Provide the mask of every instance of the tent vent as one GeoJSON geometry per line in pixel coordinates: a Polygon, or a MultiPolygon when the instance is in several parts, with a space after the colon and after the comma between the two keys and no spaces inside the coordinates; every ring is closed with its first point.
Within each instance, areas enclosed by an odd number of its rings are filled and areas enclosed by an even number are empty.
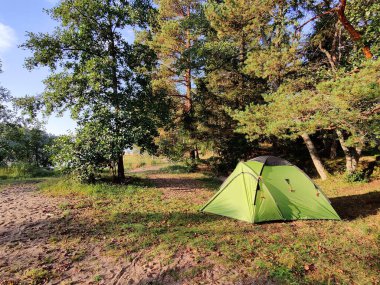
{"type": "Polygon", "coordinates": [[[292,165],[291,163],[283,159],[277,157],[271,156],[260,156],[250,160],[251,161],[255,161],[263,163],[268,166],[275,166],[288,165],[292,165]]]}

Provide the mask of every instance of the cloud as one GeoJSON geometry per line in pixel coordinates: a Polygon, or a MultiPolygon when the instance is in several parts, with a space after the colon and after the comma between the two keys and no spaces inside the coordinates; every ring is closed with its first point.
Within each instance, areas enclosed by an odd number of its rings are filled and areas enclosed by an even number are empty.
{"type": "Polygon", "coordinates": [[[0,53],[5,51],[13,47],[16,43],[16,34],[14,30],[10,27],[4,24],[0,23],[0,53]]]}

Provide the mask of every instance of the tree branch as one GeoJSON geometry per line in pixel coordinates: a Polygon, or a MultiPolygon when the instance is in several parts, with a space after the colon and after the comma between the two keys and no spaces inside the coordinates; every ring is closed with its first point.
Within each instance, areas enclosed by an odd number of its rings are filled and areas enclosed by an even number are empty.
{"type": "Polygon", "coordinates": [[[301,31],[303,27],[307,25],[309,23],[325,15],[329,14],[333,14],[337,12],[337,8],[335,8],[337,7],[333,8],[320,14],[313,17],[308,20],[298,27],[297,27],[295,31],[296,33],[301,31]]]}
{"type": "MultiPolygon", "coordinates": [[[[331,9],[313,17],[307,21],[297,28],[296,27],[295,33],[299,32],[305,25],[319,18],[324,15],[329,14],[333,14],[333,13],[337,14],[339,20],[354,42],[359,42],[363,39],[361,35],[353,26],[348,20],[345,14],[346,3],[347,4],[346,0],[340,0],[340,2],[338,6],[331,9]]],[[[363,52],[366,59],[371,59],[373,56],[369,46],[364,44],[363,48],[363,52]]]]}

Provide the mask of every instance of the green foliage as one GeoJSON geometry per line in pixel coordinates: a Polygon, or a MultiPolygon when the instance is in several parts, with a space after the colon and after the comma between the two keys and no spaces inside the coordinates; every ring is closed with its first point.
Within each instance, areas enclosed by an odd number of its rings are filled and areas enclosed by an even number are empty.
{"type": "Polygon", "coordinates": [[[167,131],[161,130],[159,139],[157,140],[158,150],[158,154],[162,155],[169,158],[170,160],[178,162],[184,159],[184,155],[190,152],[190,148],[193,140],[189,139],[189,133],[184,130],[183,128],[174,126],[172,127],[174,128],[167,131]]]}
{"type": "Polygon", "coordinates": [[[238,131],[248,134],[251,139],[255,139],[263,135],[268,137],[273,136],[284,138],[295,139],[303,133],[312,134],[320,130],[337,128],[351,134],[346,142],[347,146],[356,146],[363,147],[368,143],[375,142],[378,138],[378,127],[379,115],[371,110],[378,105],[380,97],[380,85],[378,79],[380,75],[380,60],[364,64],[356,73],[343,73],[335,79],[320,82],[314,85],[312,80],[305,78],[290,81],[281,85],[278,90],[265,96],[266,104],[260,105],[251,104],[243,111],[232,112],[234,117],[240,124],[238,131]]]}
{"type": "Polygon", "coordinates": [[[0,179],[19,179],[43,177],[47,177],[52,176],[55,174],[53,170],[45,168],[37,167],[33,165],[26,163],[16,163],[11,166],[7,167],[0,167],[0,179]]]}
{"type": "Polygon", "coordinates": [[[346,173],[344,177],[346,182],[368,182],[368,179],[362,171],[357,171],[350,173],[346,173]]]}
{"type": "Polygon", "coordinates": [[[0,123],[0,165],[10,165],[14,163],[27,163],[39,167],[47,167],[51,165],[49,146],[51,146],[55,137],[47,133],[39,126],[25,126],[15,123],[8,122],[6,123],[0,123]]]}
{"type": "Polygon", "coordinates": [[[30,269],[25,272],[23,277],[29,280],[31,285],[37,285],[46,283],[51,277],[53,275],[48,270],[41,268],[34,268],[30,269]]]}
{"type": "MultiPolygon", "coordinates": [[[[6,104],[7,103],[11,100],[10,92],[7,89],[0,85],[0,122],[1,124],[6,122],[10,120],[13,115],[11,111],[6,104]]],[[[2,72],[2,63],[0,58],[0,75],[2,72]]]]}
{"type": "MultiPolygon", "coordinates": [[[[203,1],[159,0],[153,7],[149,1],[115,1],[63,0],[47,13],[60,24],[54,32],[46,34],[29,33],[28,41],[22,46],[32,51],[32,56],[26,60],[27,67],[48,66],[52,72],[45,82],[45,93],[35,98],[27,97],[17,101],[32,115],[36,115],[36,110],[43,110],[47,114],[69,110],[78,123],[77,133],[61,155],[61,164],[79,173],[82,180],[93,181],[105,167],[111,167],[123,177],[123,151],[136,144],[154,153],[157,143],[159,153],[179,162],[188,156],[195,157],[199,149],[212,151],[211,168],[218,174],[227,173],[238,161],[266,152],[286,153],[289,157],[305,158],[290,144],[302,134],[307,134],[317,141],[315,150],[323,150],[320,155],[327,157],[326,147],[337,140],[337,132],[344,134],[338,139],[347,157],[354,157],[357,162],[363,149],[379,145],[379,119],[377,109],[379,101],[378,59],[365,64],[361,49],[365,45],[370,47],[374,56],[379,56],[379,4],[374,1],[353,0],[344,8],[347,19],[363,38],[359,41],[352,38],[337,16],[338,1],[277,1],[248,0],[203,1]],[[135,42],[130,44],[125,37],[124,30],[129,28],[138,30],[135,42]],[[309,18],[314,19],[307,29],[301,24],[309,18]],[[273,145],[264,150],[260,149],[261,145],[273,145]]],[[[9,96],[3,91],[2,99],[9,96]]]]}
{"type": "Polygon", "coordinates": [[[31,69],[41,65],[51,68],[51,74],[44,82],[46,87],[44,93],[33,101],[25,100],[26,108],[40,108],[47,114],[70,110],[72,117],[77,120],[78,126],[75,144],[73,161],[70,165],[80,172],[85,180],[93,180],[96,171],[106,163],[118,165],[118,179],[124,179],[122,155],[125,149],[135,144],[154,151],[153,137],[157,135],[156,127],[164,115],[165,100],[158,94],[152,97],[149,71],[155,62],[155,56],[147,46],[138,43],[130,44],[122,31],[130,27],[143,28],[150,16],[151,7],[145,2],[128,2],[73,0],[60,1],[57,6],[48,11],[49,15],[60,24],[52,33],[43,34],[29,33],[27,42],[22,46],[32,51],[32,56],[26,60],[27,67],[31,69]]]}

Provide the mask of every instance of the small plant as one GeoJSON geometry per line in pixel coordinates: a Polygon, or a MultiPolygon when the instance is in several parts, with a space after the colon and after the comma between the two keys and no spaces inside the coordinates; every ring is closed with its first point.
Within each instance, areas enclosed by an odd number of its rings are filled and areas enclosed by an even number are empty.
{"type": "Polygon", "coordinates": [[[346,181],[351,183],[356,182],[368,182],[368,180],[364,173],[361,171],[357,171],[350,173],[346,173],[344,178],[346,181]]]}
{"type": "Polygon", "coordinates": [[[30,284],[33,285],[43,284],[47,281],[48,281],[51,276],[51,274],[48,270],[40,268],[32,268],[34,269],[30,269],[25,272],[24,275],[25,278],[30,280],[30,284]]]}
{"type": "Polygon", "coordinates": [[[70,209],[70,204],[68,202],[64,202],[60,204],[59,203],[59,208],[62,210],[66,210],[70,209]]]}
{"type": "Polygon", "coordinates": [[[94,276],[94,281],[99,283],[103,278],[101,275],[98,275],[94,276]]]}
{"type": "Polygon", "coordinates": [[[78,251],[73,253],[73,254],[70,259],[74,262],[78,262],[83,260],[84,259],[86,255],[86,251],[84,250],[80,250],[78,251]]]}

